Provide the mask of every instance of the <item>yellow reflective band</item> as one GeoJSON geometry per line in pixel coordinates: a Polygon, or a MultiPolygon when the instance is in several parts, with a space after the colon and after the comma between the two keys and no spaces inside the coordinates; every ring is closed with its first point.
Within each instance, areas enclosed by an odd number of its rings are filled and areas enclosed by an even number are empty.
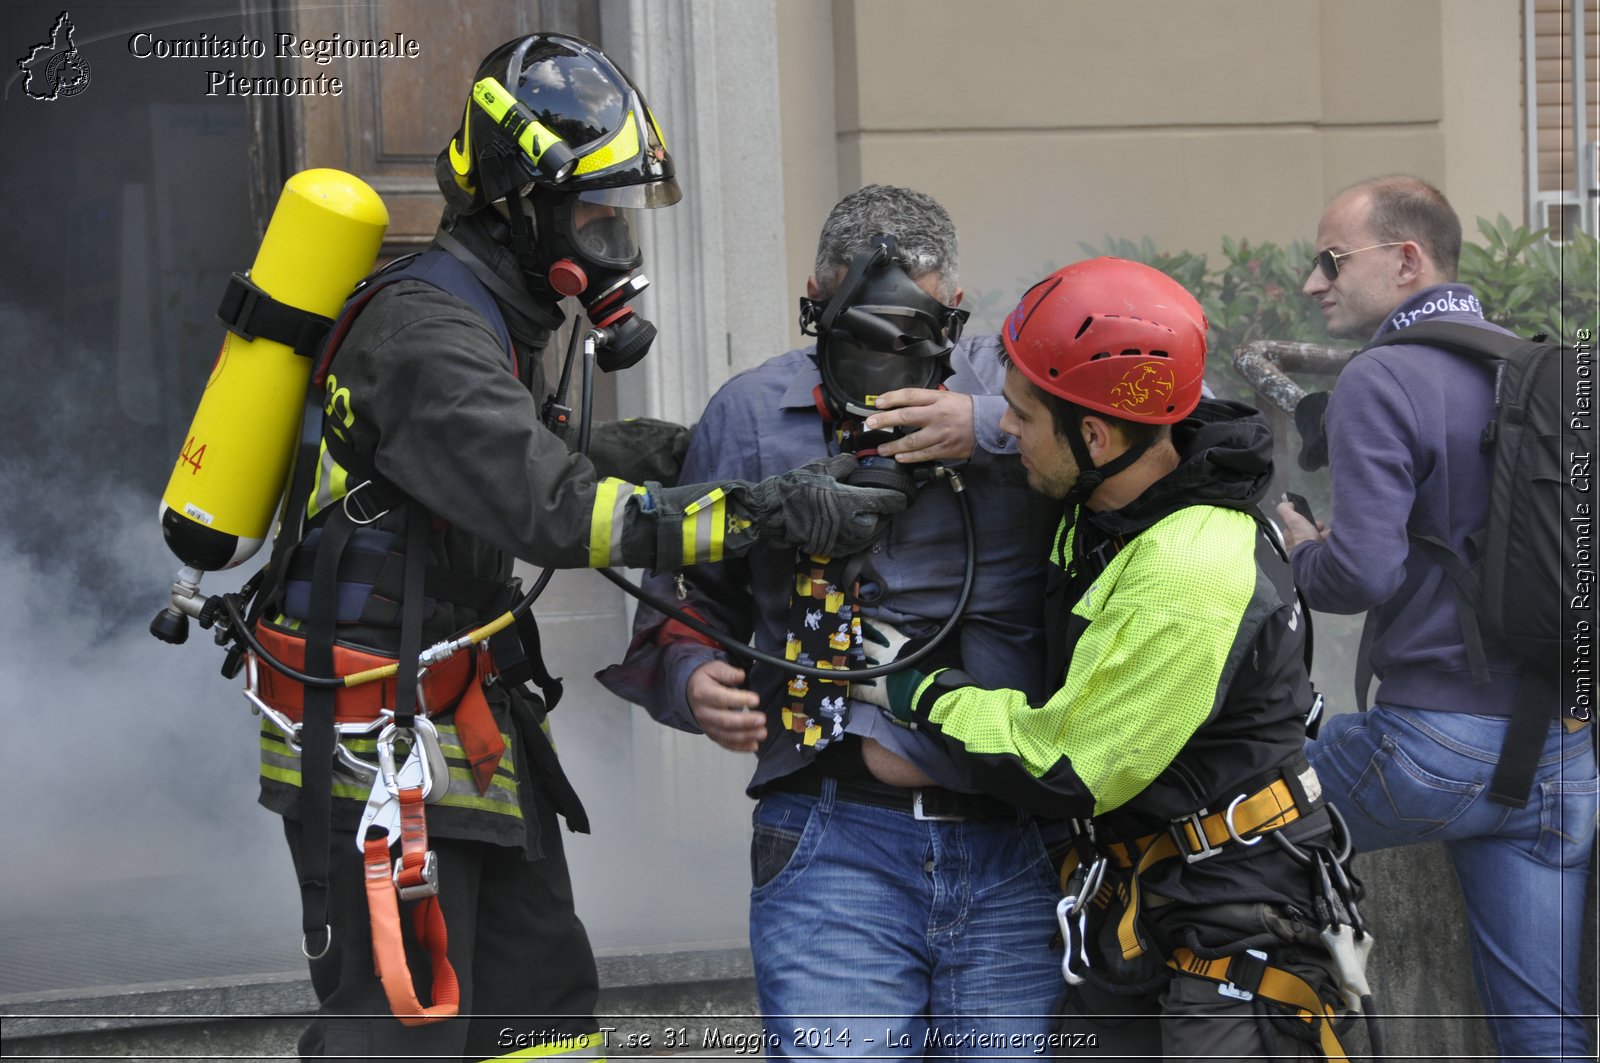
{"type": "Polygon", "coordinates": [[[319,445],[318,465],[314,473],[313,485],[307,503],[307,519],[312,518],[325,509],[331,506],[347,493],[348,477],[346,470],[334,461],[324,442],[319,445]]]}
{"type": "Polygon", "coordinates": [[[591,517],[591,529],[589,551],[589,567],[594,568],[610,566],[610,547],[614,510],[623,481],[613,478],[605,478],[596,485],[596,495],[591,517]]]}
{"type": "Polygon", "coordinates": [[[479,80],[473,87],[472,98],[523,150],[536,164],[551,146],[561,142],[561,138],[540,123],[524,105],[494,77],[489,76],[479,80]]]}
{"type": "Polygon", "coordinates": [[[582,1035],[558,1034],[540,1035],[542,1040],[546,1036],[552,1043],[523,1049],[489,1059],[529,1059],[561,1057],[571,1060],[579,1059],[605,1061],[603,1052],[604,1038],[600,1032],[582,1035]]]}
{"type": "Polygon", "coordinates": [[[630,110],[616,132],[609,141],[584,155],[577,164],[575,175],[585,175],[604,170],[612,166],[623,164],[637,157],[640,152],[640,137],[637,115],[630,110]]]}
{"type": "Polygon", "coordinates": [[[684,513],[685,518],[682,529],[683,564],[691,564],[721,561],[723,553],[727,507],[725,491],[721,488],[715,488],[686,507],[684,513]]]}
{"type": "Polygon", "coordinates": [[[646,494],[646,488],[612,477],[607,477],[596,484],[596,496],[591,516],[591,529],[589,551],[589,567],[607,567],[611,565],[613,557],[620,557],[622,532],[625,522],[625,510],[629,497],[646,494]]]}

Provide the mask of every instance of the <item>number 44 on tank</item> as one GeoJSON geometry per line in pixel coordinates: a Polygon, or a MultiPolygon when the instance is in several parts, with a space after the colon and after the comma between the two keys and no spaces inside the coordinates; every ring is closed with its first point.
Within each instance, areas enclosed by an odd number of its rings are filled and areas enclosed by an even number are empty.
{"type": "Polygon", "coordinates": [[[190,435],[186,441],[180,453],[179,464],[191,466],[192,474],[198,474],[201,470],[204,457],[208,444],[201,444],[196,448],[195,443],[195,435],[190,435]]]}

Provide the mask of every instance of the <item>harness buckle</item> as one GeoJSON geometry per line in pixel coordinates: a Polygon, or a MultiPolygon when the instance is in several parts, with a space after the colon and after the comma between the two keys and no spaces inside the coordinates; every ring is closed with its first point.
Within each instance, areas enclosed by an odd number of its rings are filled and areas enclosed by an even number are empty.
{"type": "Polygon", "coordinates": [[[1258,991],[1267,966],[1268,957],[1264,951],[1248,948],[1244,953],[1233,957],[1228,966],[1228,981],[1218,985],[1219,995],[1246,1002],[1252,1000],[1258,991]]]}
{"type": "Polygon", "coordinates": [[[1223,852],[1223,848],[1211,844],[1204,827],[1203,818],[1210,814],[1207,809],[1170,821],[1168,828],[1186,862],[1192,864],[1206,860],[1223,852]],[[1187,825],[1191,829],[1200,847],[1199,851],[1191,851],[1191,846],[1184,829],[1187,825]]]}
{"type": "Polygon", "coordinates": [[[404,886],[401,880],[406,871],[403,857],[394,860],[393,879],[399,898],[404,901],[418,900],[438,895],[438,877],[436,852],[430,849],[426,851],[420,870],[420,881],[404,886]]]}

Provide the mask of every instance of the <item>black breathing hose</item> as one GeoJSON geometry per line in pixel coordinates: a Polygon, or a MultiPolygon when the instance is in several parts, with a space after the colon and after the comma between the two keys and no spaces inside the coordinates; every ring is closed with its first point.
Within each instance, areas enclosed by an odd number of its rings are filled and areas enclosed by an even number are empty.
{"type": "Polygon", "coordinates": [[[976,575],[976,537],[971,505],[958,474],[940,467],[941,477],[949,479],[960,505],[963,519],[965,554],[965,571],[957,602],[950,616],[926,644],[904,657],[888,664],[861,669],[825,669],[798,663],[738,641],[629,581],[611,568],[596,569],[600,574],[640,601],[696,632],[710,638],[734,655],[814,678],[847,681],[873,679],[909,668],[929,655],[957,627],[970,598],[976,575]]]}

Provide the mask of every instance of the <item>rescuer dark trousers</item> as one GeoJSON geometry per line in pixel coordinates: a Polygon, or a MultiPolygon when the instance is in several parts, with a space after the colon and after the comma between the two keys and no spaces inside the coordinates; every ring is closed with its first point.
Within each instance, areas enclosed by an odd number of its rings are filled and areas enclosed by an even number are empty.
{"type": "MultiPolygon", "coordinates": [[[[577,916],[558,823],[543,802],[527,802],[524,811],[537,810],[542,857],[529,862],[521,850],[472,841],[431,838],[439,866],[440,898],[448,930],[448,955],[460,982],[461,1017],[425,1026],[406,1027],[393,1017],[374,967],[362,861],[351,832],[333,831],[328,911],[334,939],[326,955],[309,963],[311,979],[322,1006],[298,1043],[302,1059],[332,1056],[378,1060],[424,1056],[487,1059],[532,1046],[550,1035],[573,1037],[596,1031],[597,970],[586,931],[577,916]]],[[[410,904],[402,904],[402,924],[407,936],[407,959],[420,1001],[432,1003],[429,960],[411,936],[410,904]]],[[[302,859],[300,823],[285,818],[285,833],[298,871],[302,859]]]]}
{"type": "MultiPolygon", "coordinates": [[[[1324,1060],[1311,1027],[1282,1006],[1259,998],[1245,1002],[1219,992],[1219,983],[1174,972],[1162,988],[1143,996],[1122,996],[1086,985],[1070,988],[1059,1009],[1058,1032],[1064,1035],[1058,1058],[1110,1057],[1127,1060],[1165,1061],[1266,1060],[1324,1060]],[[1093,1036],[1093,1048],[1073,1048],[1093,1036]]],[[[1275,906],[1241,903],[1193,908],[1174,905],[1151,922],[1169,925],[1152,927],[1158,937],[1169,940],[1187,925],[1196,928],[1205,942],[1216,947],[1227,933],[1259,943],[1263,937],[1276,937],[1281,944],[1264,948],[1272,962],[1308,981],[1325,1000],[1338,1000],[1331,959],[1316,941],[1315,931],[1275,906]]]]}

